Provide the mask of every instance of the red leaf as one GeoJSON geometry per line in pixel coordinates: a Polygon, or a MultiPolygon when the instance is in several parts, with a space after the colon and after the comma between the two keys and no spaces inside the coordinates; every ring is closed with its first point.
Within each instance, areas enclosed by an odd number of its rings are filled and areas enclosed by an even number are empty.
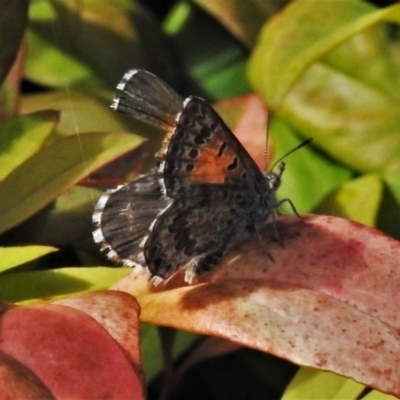
{"type": "Polygon", "coordinates": [[[17,399],[21,400],[25,399],[34,400],[34,399],[41,400],[49,400],[54,399],[51,393],[35,375],[30,370],[10,356],[0,352],[0,378],[1,398],[4,400],[10,400],[17,399]]]}
{"type": "MultiPolygon", "coordinates": [[[[25,307],[19,307],[6,311],[2,316],[0,330],[0,350],[12,357],[30,369],[46,386],[56,398],[91,399],[105,398],[110,399],[143,399],[143,391],[140,378],[134,370],[123,350],[101,325],[83,312],[63,305],[50,304],[25,307]]],[[[135,310],[134,300],[129,301],[127,296],[117,293],[106,293],[103,297],[103,311],[107,314],[111,307],[120,301],[135,310]]],[[[101,300],[102,293],[97,293],[97,300],[101,300]]],[[[101,310],[102,306],[97,306],[97,311],[101,310]]],[[[87,298],[81,303],[88,302],[87,298]]],[[[128,307],[128,314],[132,314],[128,307]]]]}
{"type": "Polygon", "coordinates": [[[398,367],[400,359],[400,290],[400,244],[380,232],[350,221],[334,217],[309,215],[299,219],[295,216],[279,217],[275,223],[283,246],[278,245],[272,224],[268,225],[262,235],[263,243],[254,239],[241,244],[229,253],[215,270],[199,278],[197,285],[183,286],[182,274],[177,275],[161,288],[152,288],[147,282],[144,274],[133,271],[131,276],[120,281],[114,288],[128,291],[137,296],[142,311],[141,320],[148,322],[226,338],[238,343],[277,355],[299,364],[335,372],[389,393],[400,396],[400,371],[398,367]],[[273,256],[274,262],[268,256],[267,251],[273,256]]]}
{"type": "Polygon", "coordinates": [[[141,373],[141,362],[139,342],[139,325],[138,316],[140,312],[139,305],[133,297],[123,292],[109,291],[102,291],[88,293],[60,300],[54,303],[65,305],[82,311],[89,315],[105,328],[108,332],[118,343],[125,351],[130,361],[135,367],[138,372],[141,373]]]}

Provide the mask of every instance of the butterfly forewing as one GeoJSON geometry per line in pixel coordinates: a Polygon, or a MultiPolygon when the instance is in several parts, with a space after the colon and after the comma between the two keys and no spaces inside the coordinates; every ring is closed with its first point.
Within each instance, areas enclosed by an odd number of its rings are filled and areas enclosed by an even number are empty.
{"type": "Polygon", "coordinates": [[[134,119],[150,124],[168,131],[174,130],[176,124],[175,120],[178,113],[181,111],[183,99],[168,85],[156,76],[144,70],[129,70],[123,77],[116,88],[123,92],[114,99],[112,106],[117,111],[128,115],[134,119]]]}
{"type": "Polygon", "coordinates": [[[190,97],[185,101],[183,110],[178,118],[176,127],[170,138],[163,156],[165,160],[163,168],[164,178],[167,194],[174,197],[177,192],[190,190],[191,183],[208,183],[212,184],[237,183],[254,191],[258,182],[263,182],[263,175],[253,160],[237,139],[218,115],[204,100],[196,97],[190,97]]]}

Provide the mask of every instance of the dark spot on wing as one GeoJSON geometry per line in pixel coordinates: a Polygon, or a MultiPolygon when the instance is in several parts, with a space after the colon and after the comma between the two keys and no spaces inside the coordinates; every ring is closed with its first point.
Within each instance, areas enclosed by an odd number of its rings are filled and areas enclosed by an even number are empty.
{"type": "Polygon", "coordinates": [[[186,170],[186,172],[192,172],[194,169],[194,164],[190,163],[188,163],[185,168],[186,170]]]}
{"type": "Polygon", "coordinates": [[[205,142],[204,138],[199,134],[195,136],[194,140],[195,144],[200,145],[204,144],[205,142]]]}
{"type": "Polygon", "coordinates": [[[208,127],[202,127],[200,131],[200,135],[205,139],[209,138],[211,135],[211,129],[208,127]]]}
{"type": "Polygon", "coordinates": [[[228,165],[227,169],[229,170],[233,170],[237,168],[238,166],[238,161],[237,157],[234,157],[234,158],[231,164],[228,165]]]}
{"type": "Polygon", "coordinates": [[[220,147],[217,154],[217,157],[221,157],[225,151],[227,147],[227,146],[226,142],[223,142],[220,147]]]}
{"type": "Polygon", "coordinates": [[[190,158],[194,158],[198,157],[199,153],[200,152],[196,149],[194,148],[190,150],[189,155],[190,158]]]}

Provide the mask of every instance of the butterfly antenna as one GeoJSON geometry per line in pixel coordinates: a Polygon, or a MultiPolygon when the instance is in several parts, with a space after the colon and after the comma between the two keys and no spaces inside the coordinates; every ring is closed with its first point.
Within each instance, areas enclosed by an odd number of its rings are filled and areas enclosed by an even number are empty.
{"type": "Polygon", "coordinates": [[[277,160],[273,165],[271,169],[271,171],[274,169],[277,164],[278,164],[285,158],[289,155],[303,147],[309,144],[312,140],[312,138],[309,138],[301,143],[297,146],[286,153],[277,160]]]}

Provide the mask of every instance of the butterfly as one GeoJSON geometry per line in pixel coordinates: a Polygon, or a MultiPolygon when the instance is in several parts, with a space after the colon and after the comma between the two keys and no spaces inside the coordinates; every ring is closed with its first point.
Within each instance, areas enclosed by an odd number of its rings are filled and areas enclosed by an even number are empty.
{"type": "Polygon", "coordinates": [[[123,77],[117,87],[122,93],[113,100],[112,108],[131,117],[163,128],[167,134],[160,152],[156,155],[158,167],[149,173],[103,194],[96,205],[93,220],[96,225],[94,240],[102,245],[109,258],[128,266],[142,266],[149,270],[155,284],[168,279],[181,268],[185,268],[185,281],[191,283],[195,277],[212,270],[235,243],[250,235],[258,235],[262,226],[275,215],[276,210],[283,202],[289,202],[297,214],[290,199],[276,200],[275,193],[279,187],[285,166],[281,161],[276,172],[263,173],[238,140],[211,106],[203,99],[193,96],[183,99],[170,87],[155,75],[143,70],[130,70],[123,77]]]}

